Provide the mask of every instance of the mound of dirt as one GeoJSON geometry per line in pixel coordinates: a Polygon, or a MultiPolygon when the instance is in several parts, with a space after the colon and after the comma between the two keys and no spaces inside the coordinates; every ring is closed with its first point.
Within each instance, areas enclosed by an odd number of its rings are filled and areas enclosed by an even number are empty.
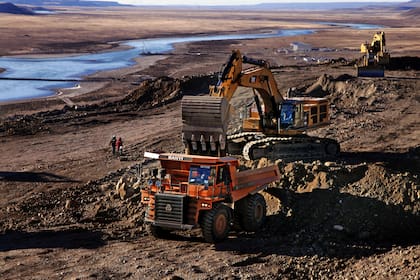
{"type": "Polygon", "coordinates": [[[153,80],[147,80],[142,83],[138,88],[129,93],[127,97],[122,100],[121,104],[131,104],[136,105],[138,109],[145,109],[163,105],[176,100],[181,97],[181,81],[168,77],[163,77],[153,80]]]}
{"type": "Polygon", "coordinates": [[[10,205],[5,209],[0,210],[13,218],[0,221],[0,228],[6,232],[29,232],[41,229],[52,229],[72,225],[76,226],[80,229],[91,230],[101,230],[104,240],[119,238],[123,239],[137,237],[142,233],[144,210],[140,203],[139,182],[135,188],[132,187],[137,181],[137,176],[131,176],[137,167],[133,167],[119,170],[111,173],[99,180],[89,182],[82,186],[65,190],[57,190],[37,193],[32,195],[24,201],[10,205]]]}
{"type": "MultiPolygon", "coordinates": [[[[277,161],[282,176],[279,183],[266,190],[265,198],[267,202],[269,217],[268,222],[263,232],[267,236],[282,236],[282,242],[294,244],[296,250],[300,250],[299,254],[342,257],[367,254],[376,248],[377,244],[416,244],[420,227],[420,176],[418,166],[414,165],[404,173],[395,173],[395,169],[387,164],[378,162],[372,163],[361,162],[356,164],[333,162],[322,162],[304,163],[300,162],[288,163],[277,161]]],[[[266,159],[245,163],[249,168],[262,167],[273,163],[266,159]]],[[[408,162],[417,162],[419,158],[415,157],[408,162]]]]}
{"type": "Polygon", "coordinates": [[[418,106],[419,100],[416,94],[420,85],[420,81],[414,77],[357,78],[349,75],[332,76],[324,73],[310,86],[297,90],[301,92],[305,92],[304,96],[320,96],[328,98],[332,104],[330,109],[331,125],[314,131],[317,136],[334,138],[339,142],[343,151],[357,150],[362,151],[396,151],[405,152],[409,149],[414,148],[419,144],[415,139],[419,137],[418,130],[412,129],[418,125],[415,106],[418,106]]]}

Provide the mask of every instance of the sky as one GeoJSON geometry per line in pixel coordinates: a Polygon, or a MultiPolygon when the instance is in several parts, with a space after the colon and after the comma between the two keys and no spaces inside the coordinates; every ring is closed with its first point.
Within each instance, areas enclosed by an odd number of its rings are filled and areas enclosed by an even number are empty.
{"type": "Polygon", "coordinates": [[[229,5],[244,4],[253,5],[261,3],[286,3],[309,2],[406,2],[409,0],[366,0],[305,0],[298,0],[294,1],[288,0],[204,0],[200,1],[194,0],[112,0],[123,4],[144,5],[195,5],[199,6],[208,5],[229,5]]]}

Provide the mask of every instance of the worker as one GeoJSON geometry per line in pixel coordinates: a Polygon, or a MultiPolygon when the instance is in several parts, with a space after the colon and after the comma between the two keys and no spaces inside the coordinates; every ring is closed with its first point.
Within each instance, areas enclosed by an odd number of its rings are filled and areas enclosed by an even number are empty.
{"type": "Polygon", "coordinates": [[[111,140],[110,142],[111,148],[112,146],[112,151],[113,155],[115,155],[116,149],[116,144],[117,140],[115,135],[113,135],[111,140]]]}
{"type": "Polygon", "coordinates": [[[122,139],[123,138],[119,137],[116,143],[116,148],[120,156],[122,155],[122,151],[123,145],[122,139]]]}

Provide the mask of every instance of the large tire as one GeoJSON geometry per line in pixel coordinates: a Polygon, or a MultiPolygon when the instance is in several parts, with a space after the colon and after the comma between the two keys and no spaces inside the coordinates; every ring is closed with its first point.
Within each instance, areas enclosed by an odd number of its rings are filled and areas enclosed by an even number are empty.
{"type": "Polygon", "coordinates": [[[205,212],[201,224],[203,236],[206,242],[212,243],[216,243],[222,241],[227,238],[231,227],[231,217],[232,219],[231,209],[223,204],[219,204],[212,209],[205,212]]]}
{"type": "Polygon", "coordinates": [[[239,231],[243,230],[243,226],[244,214],[247,207],[247,198],[244,198],[240,200],[235,202],[234,207],[234,230],[239,231]]]}
{"type": "Polygon", "coordinates": [[[264,198],[261,194],[257,194],[246,197],[239,209],[242,213],[240,215],[241,227],[246,231],[251,232],[255,232],[259,230],[265,221],[266,217],[266,203],[264,198]]]}
{"type": "Polygon", "coordinates": [[[146,224],[146,230],[148,234],[156,238],[166,238],[169,236],[170,232],[169,230],[156,226],[155,226],[151,224],[146,224]]]}

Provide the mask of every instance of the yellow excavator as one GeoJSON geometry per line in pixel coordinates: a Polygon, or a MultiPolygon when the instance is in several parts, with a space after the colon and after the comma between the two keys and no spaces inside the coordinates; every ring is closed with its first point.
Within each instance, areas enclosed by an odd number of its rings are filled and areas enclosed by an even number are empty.
{"type": "Polygon", "coordinates": [[[360,51],[363,55],[358,61],[356,65],[358,77],[384,77],[385,66],[390,64],[390,54],[386,50],[386,46],[385,33],[381,31],[375,33],[372,40],[370,44],[367,42],[361,44],[360,51]]]}
{"type": "Polygon", "coordinates": [[[239,50],[233,50],[230,57],[220,73],[217,85],[209,86],[209,96],[184,96],[182,100],[182,119],[183,123],[182,132],[183,140],[187,154],[211,155],[222,156],[226,154],[242,154],[247,160],[265,157],[276,159],[298,160],[307,159],[317,159],[337,156],[339,152],[339,144],[333,139],[313,137],[306,135],[308,129],[329,124],[329,101],[325,98],[299,97],[285,98],[280,94],[277,84],[267,62],[242,56],[239,50]],[[230,116],[230,102],[238,87],[247,87],[253,90],[255,102],[248,108],[248,115],[243,119],[242,132],[228,136],[228,124],[230,116]],[[243,64],[252,64],[251,68],[243,69],[243,64]]]}

